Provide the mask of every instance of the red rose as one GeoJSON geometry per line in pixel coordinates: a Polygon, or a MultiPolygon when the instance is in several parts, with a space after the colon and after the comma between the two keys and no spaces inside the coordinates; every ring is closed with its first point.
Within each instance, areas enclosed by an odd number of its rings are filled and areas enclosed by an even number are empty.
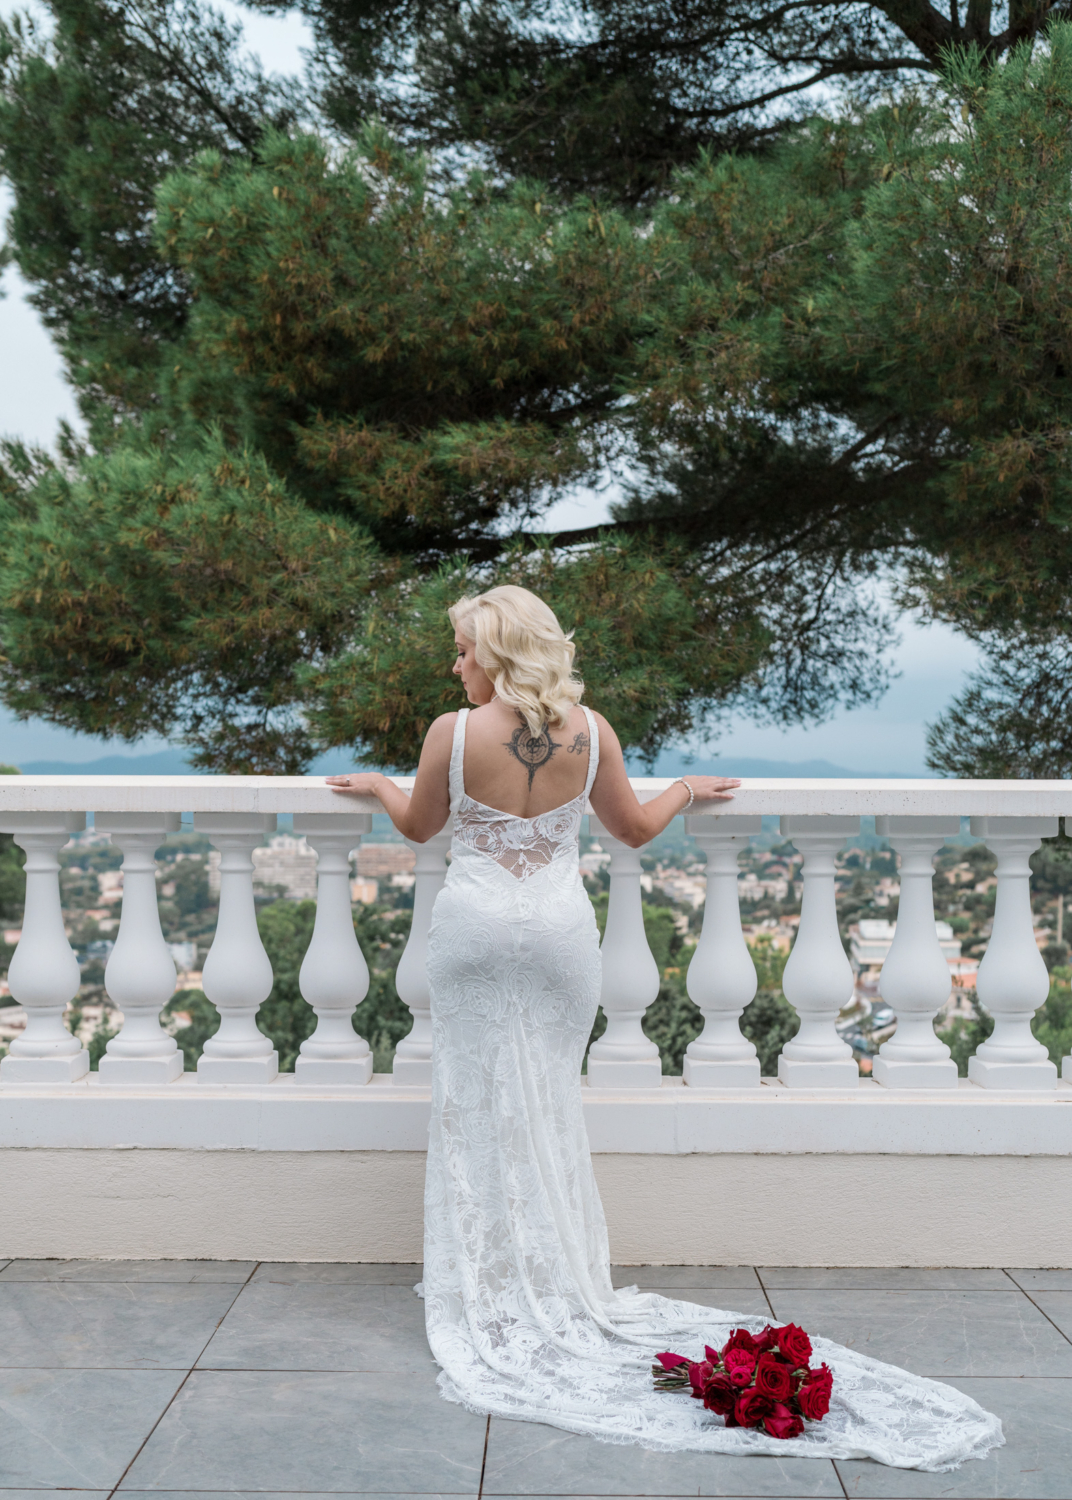
{"type": "Polygon", "coordinates": [[[658,1354],[657,1353],[656,1358],[667,1373],[671,1372],[681,1365],[689,1363],[684,1356],[667,1352],[658,1354]]]}
{"type": "Polygon", "coordinates": [[[721,1416],[729,1416],[734,1410],[739,1391],[724,1374],[714,1374],[708,1379],[703,1392],[704,1407],[721,1416]]]}
{"type": "Polygon", "coordinates": [[[767,1396],[755,1388],[751,1388],[742,1392],[737,1399],[734,1410],[737,1423],[743,1427],[758,1427],[774,1414],[776,1404],[767,1396]]]}
{"type": "Polygon", "coordinates": [[[705,1385],[714,1373],[714,1365],[709,1361],[688,1364],[688,1376],[691,1387],[691,1394],[698,1399],[703,1397],[705,1385]]]}
{"type": "Polygon", "coordinates": [[[804,1430],[803,1420],[782,1403],[775,1403],[771,1415],[765,1418],[763,1424],[770,1435],[779,1439],[789,1439],[799,1436],[804,1430]]]}
{"type": "Polygon", "coordinates": [[[812,1354],[812,1347],[810,1339],[803,1329],[796,1325],[790,1324],[775,1330],[780,1351],[790,1362],[793,1367],[806,1366],[812,1354]]]}
{"type": "Polygon", "coordinates": [[[778,1330],[769,1324],[754,1339],[755,1348],[757,1353],[766,1352],[777,1348],[778,1330]]]}
{"type": "Polygon", "coordinates": [[[760,1351],[759,1342],[751,1333],[743,1329],[733,1330],[722,1350],[723,1362],[730,1350],[742,1349],[757,1356],[760,1351]]]}
{"type": "Polygon", "coordinates": [[[756,1358],[755,1354],[742,1348],[738,1347],[733,1349],[726,1351],[723,1357],[726,1373],[731,1381],[738,1386],[745,1386],[751,1384],[753,1373],[756,1367],[756,1358]]]}
{"type": "Polygon", "coordinates": [[[821,1420],[829,1410],[833,1378],[828,1366],[824,1362],[818,1370],[810,1370],[798,1392],[798,1399],[803,1416],[809,1420],[821,1420]]]}
{"type": "Polygon", "coordinates": [[[756,1368],[755,1384],[757,1389],[762,1391],[776,1401],[786,1401],[794,1394],[794,1384],[790,1368],[774,1354],[764,1353],[759,1358],[756,1368]]]}

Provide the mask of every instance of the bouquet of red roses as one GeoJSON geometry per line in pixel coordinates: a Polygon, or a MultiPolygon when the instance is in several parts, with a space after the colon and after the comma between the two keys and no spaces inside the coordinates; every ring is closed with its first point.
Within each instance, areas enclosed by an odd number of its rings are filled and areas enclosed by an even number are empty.
{"type": "Polygon", "coordinates": [[[809,1337],[797,1324],[780,1327],[767,1326],[756,1336],[742,1329],[734,1330],[721,1350],[705,1347],[705,1360],[694,1363],[675,1353],[660,1353],[652,1369],[657,1390],[671,1391],[690,1387],[692,1396],[703,1401],[705,1408],[724,1417],[727,1427],[764,1428],[774,1438],[789,1439],[802,1434],[805,1420],[820,1421],[829,1409],[833,1378],[828,1366],[810,1367],[812,1347],[809,1337]]]}

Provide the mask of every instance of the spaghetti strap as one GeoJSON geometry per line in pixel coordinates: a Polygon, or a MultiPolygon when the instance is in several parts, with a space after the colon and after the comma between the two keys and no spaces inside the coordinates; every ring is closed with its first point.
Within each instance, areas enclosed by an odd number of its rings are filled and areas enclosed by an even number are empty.
{"type": "Polygon", "coordinates": [[[452,813],[456,812],[464,793],[463,765],[465,734],[469,708],[464,708],[458,711],[454,732],[449,770],[449,781],[448,788],[450,805],[452,813]]]}
{"type": "Polygon", "coordinates": [[[589,728],[590,742],[589,766],[583,795],[587,799],[590,795],[598,768],[599,752],[599,739],[598,728],[593,714],[586,706],[580,705],[586,717],[589,728]]]}

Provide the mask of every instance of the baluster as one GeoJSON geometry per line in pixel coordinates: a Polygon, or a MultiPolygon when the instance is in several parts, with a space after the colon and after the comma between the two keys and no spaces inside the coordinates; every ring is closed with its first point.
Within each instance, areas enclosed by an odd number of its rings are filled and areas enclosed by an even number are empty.
{"type": "Polygon", "coordinates": [[[933,1021],[952,989],[949,968],[941,950],[935,927],[933,896],[933,857],[948,836],[959,833],[960,818],[876,817],[876,833],[887,838],[900,858],[900,893],[895,935],[880,975],[879,992],[897,1014],[897,1032],[883,1043],[873,1063],[873,1079],[887,1088],[957,1088],[959,1076],[949,1048],[936,1037],[933,1021]]]}
{"type": "Polygon", "coordinates": [[[374,1061],[368,1042],[355,1032],[351,1016],[369,989],[369,971],[355,933],[349,887],[350,851],[373,826],[370,814],[317,814],[294,816],[294,835],[303,836],[317,853],[317,907],[312,937],[299,972],[300,991],[317,1016],[316,1031],[302,1043],[295,1065],[296,1082],[301,1085],[363,1086],[371,1081],[374,1061]]]}
{"type": "Polygon", "coordinates": [[[27,1011],[26,1031],[11,1042],[8,1055],[0,1063],[0,1081],[6,1084],[71,1083],[84,1079],[89,1069],[89,1055],[79,1039],[64,1027],[63,1017],[67,1004],[78,992],[82,980],[78,962],[65,934],[60,893],[58,851],[68,843],[72,833],[85,828],[84,814],[60,813],[5,813],[1,825],[25,851],[26,890],[22,934],[10,963],[8,977],[11,994],[27,1011]]]}
{"type": "Polygon", "coordinates": [[[257,928],[253,889],[252,851],[276,826],[275,815],[231,813],[194,813],[194,830],[206,833],[221,854],[219,914],[215,936],[203,969],[204,992],[222,1017],[218,1031],[206,1041],[197,1069],[199,1084],[265,1084],[278,1076],[278,1055],[272,1043],[256,1026],[256,1012],[271,991],[274,976],[257,928]]]}
{"type": "Polygon", "coordinates": [[[781,818],[781,833],[792,840],[803,857],[803,888],[801,918],[797,936],[783,975],[783,992],[800,1016],[800,1030],[785,1046],[779,1058],[778,1077],[789,1088],[855,1088],[859,1082],[859,1071],[850,1046],[838,1036],[835,1024],[839,1013],[852,999],[854,984],[852,970],[841,941],[836,913],[835,856],[847,838],[859,832],[859,818],[804,816],[781,818]]]}
{"type": "Polygon", "coordinates": [[[969,1061],[969,1080],[980,1087],[1015,1090],[1048,1090],[1056,1087],[1057,1071],[1043,1046],[1034,1038],[1030,1024],[1035,1011],[1048,998],[1049,975],[1033,936],[1029,858],[1044,837],[1056,836],[1059,826],[1057,818],[998,817],[971,819],[971,830],[998,856],[995,916],[990,940],[977,975],[978,1000],[994,1018],[994,1032],[969,1061]]]}
{"type": "Polygon", "coordinates": [[[394,1058],[392,1080],[397,1086],[430,1086],[432,1045],[430,998],[427,974],[428,936],[434,902],[446,879],[445,856],[450,846],[453,825],[448,822],[446,828],[423,844],[406,841],[416,854],[413,916],[407,942],[396,971],[395,981],[397,993],[413,1014],[413,1028],[397,1045],[394,1058]]]}
{"type": "Polygon", "coordinates": [[[685,827],[707,855],[707,886],[702,931],[687,972],[687,993],[704,1015],[704,1031],[688,1045],[683,1064],[684,1084],[695,1087],[722,1088],[759,1087],[760,1067],[754,1044],[742,1035],[739,1023],[742,1012],[756,995],[757,973],[741,928],[738,892],[738,859],[741,848],[747,846],[749,836],[761,832],[761,817],[695,815],[685,818],[685,827]]]}
{"type": "Polygon", "coordinates": [[[600,1002],[607,1018],[607,1030],[589,1049],[587,1078],[590,1087],[612,1089],[660,1088],[663,1079],[658,1047],[644,1035],[641,1023],[645,1010],[659,994],[660,975],[645,935],[640,884],[641,867],[640,852],[610,836],[593,815],[589,826],[611,856],[609,908],[602,946],[602,981],[600,1002]]]}
{"type": "Polygon", "coordinates": [[[122,910],[118,936],[105,970],[105,989],[125,1017],[118,1035],[110,1040],[98,1066],[102,1085],[164,1085],[183,1075],[185,1060],[175,1041],[162,1027],[158,1016],[176,987],[176,969],[160,927],[157,897],[155,851],[169,832],[179,831],[180,814],[130,813],[97,814],[94,827],[107,833],[124,854],[122,910]]]}

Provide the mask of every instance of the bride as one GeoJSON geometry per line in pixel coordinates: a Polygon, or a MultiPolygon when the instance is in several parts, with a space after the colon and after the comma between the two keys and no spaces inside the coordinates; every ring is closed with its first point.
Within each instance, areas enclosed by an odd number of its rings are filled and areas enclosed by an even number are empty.
{"type": "Polygon", "coordinates": [[[580,704],[583,686],[572,674],[574,648],[548,606],[524,588],[505,586],[462,600],[449,611],[458,655],[453,668],[474,707],[441,716],[428,729],[411,797],[378,772],[327,778],[336,791],[378,798],[401,834],[423,843],[454,817],[451,865],[432,918],[428,962],[433,1028],[432,1108],[425,1199],[424,1293],[427,1333],[443,1396],[476,1412],[545,1423],[612,1442],[635,1442],[652,1449],[876,1459],[889,1465],[944,1471],[1003,1442],[999,1421],[962,1393],[817,1337],[814,1352],[834,1373],[828,1416],[793,1439],[775,1439],[761,1429],[728,1428],[694,1399],[653,1389],[651,1360],[668,1348],[700,1360],[704,1344],[722,1345],[735,1326],[758,1332],[763,1321],[612,1285],[607,1230],[592,1167],[582,1110],[581,1068],[600,994],[600,960],[596,922],[579,873],[577,836],[587,802],[613,836],[636,848],[653,838],[694,801],[725,801],[739,782],[707,776],[681,777],[650,802],[639,804],[628,780],[620,745],[608,721],[580,704]]]}

